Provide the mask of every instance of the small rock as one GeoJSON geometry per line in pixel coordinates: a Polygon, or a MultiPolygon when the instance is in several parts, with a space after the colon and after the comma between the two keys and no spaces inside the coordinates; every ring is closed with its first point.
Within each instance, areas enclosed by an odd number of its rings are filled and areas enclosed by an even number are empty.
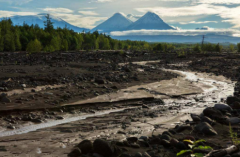
{"type": "Polygon", "coordinates": [[[95,82],[99,84],[105,84],[105,81],[102,79],[95,79],[95,82]]]}
{"type": "Polygon", "coordinates": [[[173,136],[172,133],[169,132],[169,131],[165,131],[161,134],[163,135],[167,135],[171,137],[173,136]]]}
{"type": "Polygon", "coordinates": [[[14,130],[15,128],[16,127],[11,125],[6,128],[14,130]]]}
{"type": "Polygon", "coordinates": [[[187,148],[187,146],[182,142],[178,142],[175,147],[180,150],[186,150],[187,148]]]}
{"type": "Polygon", "coordinates": [[[160,137],[163,141],[164,140],[170,141],[171,137],[169,135],[165,134],[160,137]]]}
{"type": "Polygon", "coordinates": [[[124,153],[119,156],[121,157],[131,157],[129,154],[125,153],[124,153]]]}
{"type": "Polygon", "coordinates": [[[149,140],[148,139],[148,137],[146,136],[142,136],[138,139],[141,139],[145,141],[149,140]]]}
{"type": "Polygon", "coordinates": [[[63,120],[65,118],[61,116],[59,116],[55,117],[59,120],[63,120]]]}
{"type": "Polygon", "coordinates": [[[162,141],[161,139],[161,145],[163,145],[165,147],[170,147],[171,145],[169,141],[163,139],[162,141]]]}
{"type": "Polygon", "coordinates": [[[143,155],[139,152],[135,154],[134,157],[142,157],[143,155]]]}
{"type": "Polygon", "coordinates": [[[131,147],[134,148],[140,148],[140,145],[136,144],[131,144],[131,147]]]}
{"type": "Polygon", "coordinates": [[[138,141],[138,138],[136,137],[131,137],[127,138],[127,141],[131,143],[134,143],[138,141]]]}
{"type": "Polygon", "coordinates": [[[143,152],[143,157],[151,157],[146,151],[144,154],[143,152]]]}
{"type": "Polygon", "coordinates": [[[142,108],[148,109],[150,108],[146,105],[142,105],[142,108]]]}

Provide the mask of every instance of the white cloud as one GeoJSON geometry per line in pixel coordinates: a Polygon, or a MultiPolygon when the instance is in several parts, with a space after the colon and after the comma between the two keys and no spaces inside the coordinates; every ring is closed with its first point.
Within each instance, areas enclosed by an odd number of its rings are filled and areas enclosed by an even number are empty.
{"type": "Polygon", "coordinates": [[[201,24],[214,23],[218,23],[218,21],[192,21],[188,22],[178,22],[183,25],[192,24],[201,24]]]}
{"type": "Polygon", "coordinates": [[[171,17],[186,16],[206,15],[211,15],[220,13],[218,11],[214,9],[212,5],[204,4],[199,4],[201,5],[191,6],[177,7],[173,8],[167,7],[160,7],[142,8],[136,8],[137,11],[144,13],[150,11],[154,12],[161,16],[171,17]]]}
{"type": "Polygon", "coordinates": [[[240,1],[238,0],[198,0],[197,4],[198,3],[213,4],[240,4],[240,1]]]}
{"type": "Polygon", "coordinates": [[[43,11],[55,13],[55,12],[58,13],[71,13],[74,11],[67,8],[44,8],[43,11]]]}
{"type": "Polygon", "coordinates": [[[162,17],[172,17],[177,18],[186,16],[204,16],[215,15],[219,16],[224,19],[225,19],[229,22],[234,25],[234,28],[240,28],[240,19],[239,21],[240,13],[240,6],[232,7],[221,6],[217,5],[207,4],[197,4],[199,5],[191,6],[177,7],[173,8],[163,7],[141,8],[136,8],[136,10],[143,13],[149,11],[155,12],[156,13],[162,17]]]}
{"type": "Polygon", "coordinates": [[[30,2],[33,0],[0,0],[0,2],[5,2],[10,4],[19,5],[25,4],[30,2]]]}
{"type": "Polygon", "coordinates": [[[102,20],[106,20],[108,18],[106,17],[99,17],[89,16],[85,16],[73,14],[56,13],[51,14],[58,17],[59,17],[65,21],[76,26],[87,28],[91,28],[90,29],[95,27],[95,23],[102,20]]]}
{"type": "Polygon", "coordinates": [[[96,2],[102,3],[106,2],[110,2],[114,0],[96,0],[96,2]]]}
{"type": "Polygon", "coordinates": [[[23,16],[30,15],[35,15],[38,13],[30,12],[18,12],[8,11],[4,11],[0,10],[0,18],[5,17],[9,17],[19,15],[23,16]]]}
{"type": "Polygon", "coordinates": [[[80,14],[94,16],[95,15],[99,15],[99,14],[93,11],[78,11],[80,14]]]}
{"type": "Polygon", "coordinates": [[[239,30],[231,29],[210,29],[208,30],[139,30],[123,31],[111,32],[111,35],[116,36],[120,36],[137,35],[180,35],[189,36],[202,35],[211,34],[222,35],[237,36],[240,32],[239,30]]]}

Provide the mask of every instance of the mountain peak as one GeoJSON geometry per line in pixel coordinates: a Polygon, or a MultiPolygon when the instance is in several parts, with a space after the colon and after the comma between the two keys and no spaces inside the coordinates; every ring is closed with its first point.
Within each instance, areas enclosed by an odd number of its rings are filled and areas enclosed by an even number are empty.
{"type": "Polygon", "coordinates": [[[152,30],[162,30],[175,29],[173,28],[167,24],[155,13],[151,12],[148,12],[143,16],[130,26],[126,29],[131,30],[139,30],[143,29],[152,30]]]}
{"type": "Polygon", "coordinates": [[[112,16],[124,16],[125,18],[125,15],[123,13],[119,12],[116,13],[112,16]]]}
{"type": "Polygon", "coordinates": [[[104,22],[99,25],[93,29],[92,30],[92,31],[99,30],[97,31],[107,32],[116,31],[120,31],[132,24],[133,22],[127,18],[126,17],[123,13],[115,13],[114,15],[104,22]]]}

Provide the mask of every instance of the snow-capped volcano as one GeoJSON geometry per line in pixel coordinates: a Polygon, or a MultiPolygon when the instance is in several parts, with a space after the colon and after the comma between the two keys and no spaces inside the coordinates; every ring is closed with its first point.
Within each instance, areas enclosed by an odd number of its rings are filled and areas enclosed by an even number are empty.
{"type": "MultiPolygon", "coordinates": [[[[37,24],[40,26],[38,27],[44,28],[44,22],[46,19],[46,17],[44,17],[48,14],[44,13],[42,13],[37,15],[19,16],[20,15],[10,17],[14,25],[23,25],[23,23],[30,25],[34,24],[33,25],[37,24]]],[[[51,21],[52,21],[55,28],[59,27],[62,28],[66,27],[75,31],[76,32],[89,31],[89,29],[77,27],[77,26],[72,25],[60,18],[52,15],[50,15],[51,21]]],[[[0,20],[2,20],[1,18],[0,20]]]]}
{"type": "Polygon", "coordinates": [[[128,27],[129,26],[133,23],[132,21],[125,17],[126,16],[120,13],[117,13],[115,14],[107,20],[99,25],[93,29],[92,30],[92,31],[96,31],[97,30],[101,32],[108,32],[117,31],[121,31],[128,27]]]}
{"type": "Polygon", "coordinates": [[[169,30],[169,29],[173,30],[174,28],[165,23],[158,15],[152,12],[147,12],[144,16],[139,19],[128,27],[127,30],[139,30],[143,29],[150,30],[169,30]]]}

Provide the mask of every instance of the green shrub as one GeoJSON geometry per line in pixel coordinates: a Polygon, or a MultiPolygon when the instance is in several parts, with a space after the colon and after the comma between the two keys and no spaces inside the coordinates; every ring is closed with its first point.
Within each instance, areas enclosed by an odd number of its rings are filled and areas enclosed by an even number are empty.
{"type": "Polygon", "coordinates": [[[198,44],[196,44],[193,49],[194,51],[195,52],[200,53],[202,51],[200,45],[198,44]]]}
{"type": "Polygon", "coordinates": [[[34,41],[30,41],[27,46],[27,51],[31,53],[34,52],[40,52],[42,48],[41,42],[36,39],[34,41]]]}
{"type": "Polygon", "coordinates": [[[237,44],[238,50],[239,53],[240,51],[240,43],[237,44]]]}
{"type": "Polygon", "coordinates": [[[45,52],[54,52],[55,50],[54,46],[50,45],[47,45],[44,49],[45,52]]]}
{"type": "Polygon", "coordinates": [[[234,52],[235,46],[232,44],[230,44],[229,48],[230,52],[234,52]]]}
{"type": "Polygon", "coordinates": [[[222,52],[223,47],[218,43],[215,47],[216,52],[222,52]]]}

